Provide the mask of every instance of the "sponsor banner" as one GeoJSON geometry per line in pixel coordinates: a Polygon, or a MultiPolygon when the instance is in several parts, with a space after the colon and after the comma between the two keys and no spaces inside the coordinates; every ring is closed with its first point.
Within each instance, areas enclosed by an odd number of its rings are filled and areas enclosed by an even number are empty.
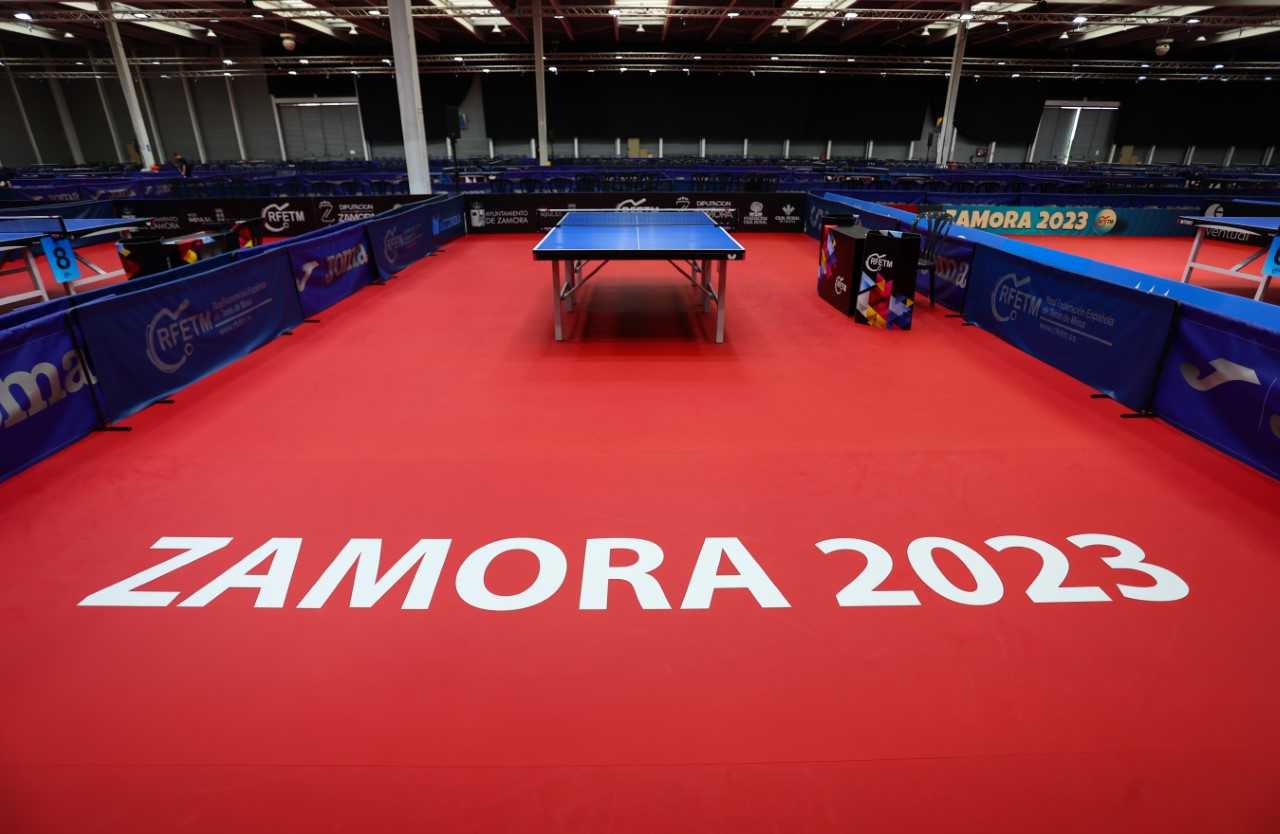
{"type": "Polygon", "coordinates": [[[64,315],[55,313],[0,332],[0,479],[6,478],[88,434],[97,422],[92,396],[93,378],[84,366],[72,340],[64,315]]]}
{"type": "Polygon", "coordinates": [[[301,322],[297,291],[292,283],[287,250],[278,249],[188,277],[98,300],[78,308],[77,319],[99,381],[105,419],[118,420],[232,362],[301,322]]]}
{"type": "Polygon", "coordinates": [[[419,259],[427,256],[441,245],[466,233],[463,211],[464,204],[461,196],[411,206],[364,224],[368,235],[374,264],[381,278],[387,278],[419,259]]]}
{"type": "Polygon", "coordinates": [[[302,239],[287,247],[294,283],[297,290],[303,316],[311,316],[333,305],[367,285],[375,276],[367,234],[361,226],[355,225],[326,234],[302,239]]]}
{"type": "MultiPolygon", "coordinates": [[[[948,238],[940,241],[935,251],[935,274],[937,283],[934,292],[934,301],[953,311],[963,312],[970,274],[973,264],[976,246],[970,242],[948,238]]],[[[930,276],[927,270],[921,269],[917,276],[917,292],[928,295],[929,291],[930,276]]]]}
{"type": "Polygon", "coordinates": [[[1180,310],[1156,387],[1154,410],[1164,419],[1188,433],[1280,479],[1280,334],[1212,313],[1184,306],[1180,310]]]}
{"type": "Polygon", "coordinates": [[[378,214],[424,200],[422,196],[388,195],[361,197],[230,198],[187,199],[141,199],[116,201],[116,211],[121,218],[150,217],[154,229],[170,234],[180,235],[207,230],[210,225],[227,223],[254,218],[262,218],[264,234],[274,237],[290,237],[335,225],[342,222],[370,219],[378,214]]]}
{"type": "Polygon", "coordinates": [[[610,209],[640,211],[666,209],[698,209],[706,211],[725,227],[741,231],[805,231],[806,195],[799,193],[775,193],[653,192],[643,193],[594,193],[468,194],[464,198],[468,231],[472,233],[513,232],[537,232],[554,225],[563,211],[570,209],[610,209]]]}
{"type": "Polygon", "coordinates": [[[1147,208],[1092,206],[965,205],[945,204],[943,208],[955,218],[955,222],[968,228],[1021,235],[1135,235],[1146,236],[1185,235],[1187,230],[1178,223],[1178,217],[1187,212],[1166,208],[1147,208]]]}
{"type": "Polygon", "coordinates": [[[1170,329],[1175,302],[1163,296],[1142,293],[1079,274],[1061,270],[980,245],[975,252],[969,278],[964,312],[966,319],[1136,410],[1148,406],[1164,344],[1170,329]]]}

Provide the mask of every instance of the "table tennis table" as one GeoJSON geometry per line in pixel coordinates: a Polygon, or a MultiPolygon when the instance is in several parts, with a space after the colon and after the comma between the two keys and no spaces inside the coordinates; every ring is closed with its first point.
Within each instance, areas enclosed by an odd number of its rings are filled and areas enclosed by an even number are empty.
{"type": "Polygon", "coordinates": [[[703,312],[708,311],[712,302],[716,305],[716,343],[723,343],[725,326],[725,299],[728,262],[743,260],[747,250],[704,211],[683,209],[635,211],[573,209],[568,211],[532,250],[534,260],[551,261],[555,340],[563,341],[563,308],[573,311],[573,295],[611,260],[665,260],[701,293],[703,312]],[[717,264],[717,286],[711,287],[711,263],[717,264]],[[561,285],[562,267],[566,273],[565,285],[561,285]],[[599,262],[590,272],[585,271],[592,262],[599,262]]]}
{"type": "Polygon", "coordinates": [[[1278,265],[1264,265],[1261,276],[1242,271],[1255,261],[1269,253],[1275,240],[1280,234],[1280,217],[1252,216],[1183,216],[1178,219],[1181,224],[1194,226],[1197,232],[1181,278],[1183,284],[1189,281],[1192,271],[1197,269],[1259,283],[1254,299],[1261,300],[1265,295],[1271,279],[1269,272],[1275,271],[1278,265]],[[1210,229],[1261,236],[1264,243],[1246,258],[1233,266],[1224,268],[1196,260],[1205,234],[1210,229]]]}
{"type": "MultiPolygon", "coordinates": [[[[0,266],[7,262],[13,253],[20,252],[24,263],[16,268],[0,269],[0,276],[27,273],[34,289],[0,298],[0,305],[23,302],[34,299],[47,301],[49,297],[35,259],[35,251],[44,237],[69,238],[75,241],[85,241],[146,227],[149,220],[137,218],[84,219],[34,215],[30,216],[0,216],[0,266]]],[[[75,259],[89,269],[92,274],[68,283],[68,292],[73,293],[80,287],[125,274],[123,270],[107,270],[94,263],[77,249],[75,259]]]]}

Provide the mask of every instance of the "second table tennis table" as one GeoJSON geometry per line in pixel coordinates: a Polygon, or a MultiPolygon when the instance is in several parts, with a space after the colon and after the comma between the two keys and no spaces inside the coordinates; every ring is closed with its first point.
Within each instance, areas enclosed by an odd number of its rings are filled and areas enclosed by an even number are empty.
{"type": "Polygon", "coordinates": [[[1193,270],[1202,270],[1258,283],[1258,288],[1254,296],[1255,301],[1263,299],[1267,291],[1271,278],[1271,273],[1280,269],[1280,264],[1264,264],[1260,276],[1242,271],[1259,258],[1266,256],[1272,251],[1275,239],[1280,235],[1280,217],[1254,216],[1184,216],[1179,218],[1180,224],[1195,226],[1196,234],[1181,279],[1182,283],[1187,283],[1193,270]],[[1206,232],[1210,229],[1238,233],[1242,232],[1262,237],[1265,242],[1245,259],[1230,267],[1221,267],[1196,260],[1206,232]]]}
{"type": "Polygon", "coordinates": [[[716,343],[723,343],[725,326],[725,299],[728,262],[744,260],[746,249],[703,210],[665,210],[631,211],[570,209],[533,249],[534,260],[551,261],[555,340],[563,340],[563,307],[572,310],[574,294],[610,260],[663,260],[669,263],[701,293],[704,312],[713,301],[716,306],[716,343]],[[717,264],[717,286],[711,287],[711,263],[717,264]],[[562,266],[566,273],[565,284],[561,285],[562,266]],[[592,262],[598,262],[594,269],[586,271],[592,262]]]}
{"type": "MultiPolygon", "coordinates": [[[[1,297],[0,304],[18,303],[36,299],[47,301],[49,297],[36,262],[34,251],[44,237],[69,238],[75,241],[85,241],[146,227],[149,221],[145,219],[127,218],[84,219],[55,216],[0,216],[0,267],[16,252],[22,253],[24,264],[18,267],[0,270],[0,275],[27,273],[32,283],[33,290],[1,297]]],[[[75,259],[88,268],[92,274],[68,284],[68,291],[72,293],[80,286],[123,275],[124,270],[106,270],[76,251],[75,259]]]]}

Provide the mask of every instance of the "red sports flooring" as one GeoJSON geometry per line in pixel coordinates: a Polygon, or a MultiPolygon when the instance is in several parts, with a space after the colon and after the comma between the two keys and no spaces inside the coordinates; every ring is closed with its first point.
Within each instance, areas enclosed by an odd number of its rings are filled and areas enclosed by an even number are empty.
{"type": "MultiPolygon", "coordinates": [[[[0,485],[0,617],[5,684],[0,687],[0,831],[9,832],[1033,832],[1273,832],[1280,829],[1280,653],[1276,653],[1280,484],[1156,420],[1120,420],[1122,408],[990,335],[923,308],[911,333],[859,329],[816,298],[814,242],[801,236],[748,234],[749,260],[731,267],[727,343],[713,345],[687,286],[662,265],[612,264],[593,281],[570,342],[552,341],[547,268],[530,260],[534,236],[464,238],[381,288],[372,287],[227,370],[128,421],[133,432],[97,434],[0,485]],[[326,584],[330,564],[350,538],[382,539],[380,575],[421,539],[451,539],[436,584],[431,570],[326,584]],[[85,598],[185,551],[164,537],[229,537],[227,546],[129,590],[85,598]],[[636,538],[652,572],[603,583],[607,538],[636,538]],[[519,536],[543,554],[508,550],[483,569],[489,543],[519,536]],[[821,553],[819,541],[862,538],[862,552],[821,553]]],[[[610,564],[628,566],[638,555],[619,548],[610,564]]]]}

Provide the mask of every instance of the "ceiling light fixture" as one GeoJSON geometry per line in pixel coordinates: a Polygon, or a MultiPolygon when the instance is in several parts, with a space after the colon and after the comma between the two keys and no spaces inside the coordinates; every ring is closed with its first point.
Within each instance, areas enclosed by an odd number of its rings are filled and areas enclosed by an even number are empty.
{"type": "Polygon", "coordinates": [[[843,15],[845,20],[850,20],[854,19],[858,16],[856,12],[847,12],[843,15]]]}
{"type": "Polygon", "coordinates": [[[485,68],[481,71],[484,73],[486,73],[486,74],[491,72],[490,68],[485,68]]]}
{"type": "Polygon", "coordinates": [[[963,22],[967,22],[974,19],[974,15],[968,11],[964,13],[960,14],[958,19],[963,22]]]}
{"type": "Polygon", "coordinates": [[[558,67],[554,66],[550,66],[549,68],[548,66],[548,71],[552,73],[557,73],[558,71],[558,67]]]}
{"type": "Polygon", "coordinates": [[[26,12],[19,12],[14,14],[15,19],[31,22],[33,18],[31,14],[26,12]]]}
{"type": "Polygon", "coordinates": [[[1202,35],[1196,37],[1196,42],[1205,42],[1206,40],[1206,36],[1202,35]]]}
{"type": "Polygon", "coordinates": [[[1069,37],[1068,33],[1065,31],[1060,34],[1059,40],[1060,39],[1068,39],[1069,37]]]}
{"type": "Polygon", "coordinates": [[[725,17],[731,18],[735,18],[739,16],[739,12],[728,12],[725,17]]]}
{"type": "Polygon", "coordinates": [[[657,72],[657,70],[652,68],[647,71],[651,74],[653,74],[657,72]]]}
{"type": "Polygon", "coordinates": [[[215,32],[210,28],[206,33],[206,38],[216,38],[217,36],[215,32]]]}
{"type": "Polygon", "coordinates": [[[1072,23],[1078,26],[1082,25],[1088,22],[1088,18],[1082,15],[1077,15],[1079,16],[1074,17],[1072,23]]]}
{"type": "Polygon", "coordinates": [[[65,32],[63,36],[65,40],[66,39],[71,39],[75,37],[74,33],[69,32],[65,32]]]}
{"type": "MultiPolygon", "coordinates": [[[[702,56],[700,55],[695,55],[693,60],[702,60],[702,56]]],[[[617,56],[620,57],[622,56],[617,56]]]]}
{"type": "Polygon", "coordinates": [[[250,16],[255,19],[263,19],[264,17],[265,16],[259,13],[255,13],[250,16]]]}
{"type": "Polygon", "coordinates": [[[1215,70],[1219,70],[1224,69],[1224,64],[1220,63],[1218,63],[1214,65],[1213,69],[1215,70]]]}
{"type": "Polygon", "coordinates": [[[389,66],[393,63],[392,62],[391,59],[387,58],[383,58],[381,62],[389,66]]]}
{"type": "Polygon", "coordinates": [[[1142,81],[1147,80],[1147,76],[1145,75],[1140,75],[1137,80],[1142,81]]]}
{"type": "Polygon", "coordinates": [[[643,33],[645,30],[643,24],[638,24],[635,31],[638,33],[643,33]]]}
{"type": "Polygon", "coordinates": [[[301,58],[298,63],[305,65],[309,64],[309,59],[305,58],[301,58]]]}
{"type": "Polygon", "coordinates": [[[819,72],[819,74],[826,74],[827,71],[825,69],[821,69],[817,72],[819,72]]]}
{"type": "MultiPolygon", "coordinates": [[[[231,65],[234,63],[232,59],[227,58],[223,58],[221,62],[225,65],[231,65]]],[[[153,61],[153,64],[158,64],[158,61],[153,61]]]]}
{"type": "Polygon", "coordinates": [[[1187,25],[1196,25],[1201,22],[1199,18],[1191,18],[1187,20],[1187,25]]]}
{"type": "Polygon", "coordinates": [[[500,34],[501,30],[499,24],[495,22],[491,30],[492,33],[496,34],[500,34]]]}
{"type": "Polygon", "coordinates": [[[773,61],[778,61],[779,57],[775,55],[776,56],[770,56],[770,60],[773,61]]]}
{"type": "Polygon", "coordinates": [[[381,16],[381,11],[378,9],[372,9],[367,13],[371,16],[381,16]]]}
{"type": "Polygon", "coordinates": [[[288,75],[292,76],[296,76],[298,74],[296,70],[288,70],[288,75]]]}
{"type": "Polygon", "coordinates": [[[1020,73],[1014,73],[1010,76],[1013,78],[1018,78],[1020,77],[1020,73]]]}

